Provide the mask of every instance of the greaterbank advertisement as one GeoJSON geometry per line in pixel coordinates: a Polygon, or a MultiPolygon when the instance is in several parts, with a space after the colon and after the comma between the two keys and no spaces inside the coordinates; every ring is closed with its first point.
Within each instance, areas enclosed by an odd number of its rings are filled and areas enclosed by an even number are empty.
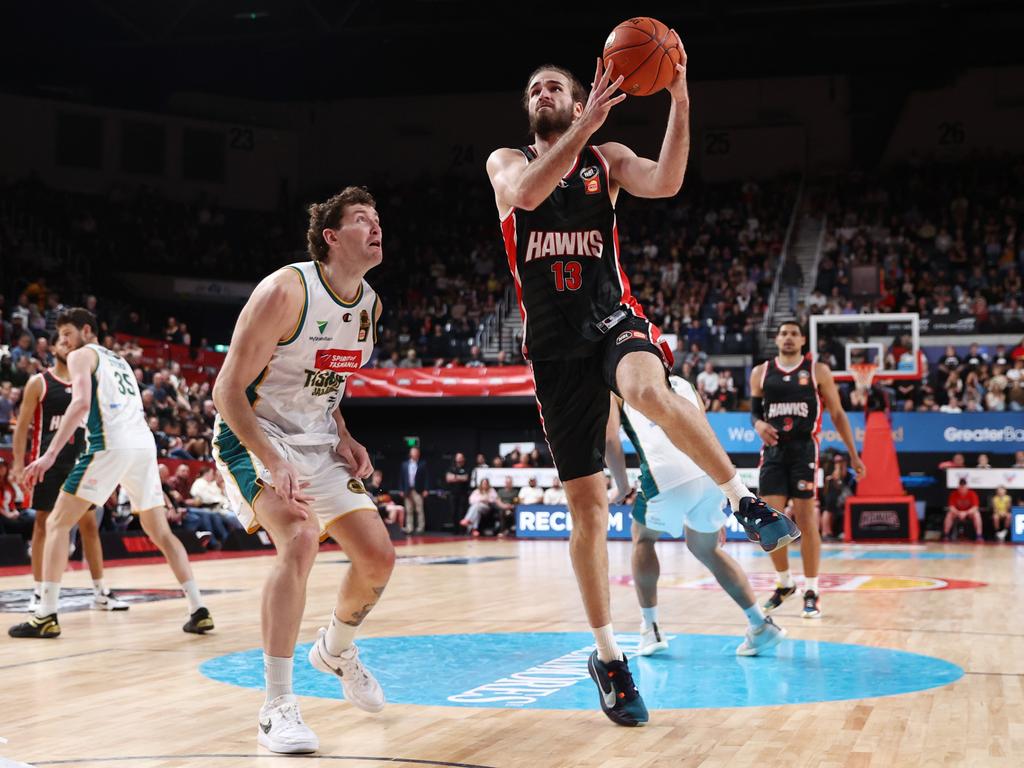
{"type": "MultiPolygon", "coordinates": [[[[899,413],[891,413],[892,434],[897,452],[953,453],[960,452],[1010,453],[1024,449],[1024,412],[951,414],[933,413],[899,413]]],[[[708,418],[725,450],[730,453],[759,453],[763,443],[752,427],[748,413],[709,413],[708,418]]],[[[824,417],[820,436],[822,449],[833,447],[840,450],[845,448],[827,412],[824,417]]],[[[848,413],[858,447],[862,445],[864,434],[864,413],[848,413]]],[[[624,442],[627,451],[632,451],[632,446],[624,442]]]]}

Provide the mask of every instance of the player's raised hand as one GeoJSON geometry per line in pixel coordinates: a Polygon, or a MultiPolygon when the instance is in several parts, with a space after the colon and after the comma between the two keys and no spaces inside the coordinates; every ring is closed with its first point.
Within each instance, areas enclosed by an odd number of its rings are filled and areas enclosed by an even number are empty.
{"type": "Polygon", "coordinates": [[[298,473],[294,466],[281,458],[273,467],[268,467],[271,477],[271,485],[273,490],[287,505],[290,511],[300,520],[306,520],[309,516],[309,504],[314,500],[302,491],[310,484],[300,482],[298,473]]]}
{"type": "Polygon", "coordinates": [[[689,106],[689,100],[687,80],[687,54],[678,33],[674,29],[670,32],[676,39],[681,56],[681,62],[675,66],[676,71],[672,81],[668,84],[667,89],[674,100],[681,105],[689,106]]]}
{"type": "Polygon", "coordinates": [[[591,134],[595,132],[603,125],[611,108],[626,99],[626,94],[615,95],[624,79],[621,75],[612,81],[613,66],[604,67],[602,59],[598,56],[595,76],[589,96],[578,123],[591,134]]]}
{"type": "Polygon", "coordinates": [[[54,457],[49,455],[49,453],[45,453],[27,466],[24,472],[24,486],[30,488],[42,480],[45,474],[54,464],[54,457]]]}

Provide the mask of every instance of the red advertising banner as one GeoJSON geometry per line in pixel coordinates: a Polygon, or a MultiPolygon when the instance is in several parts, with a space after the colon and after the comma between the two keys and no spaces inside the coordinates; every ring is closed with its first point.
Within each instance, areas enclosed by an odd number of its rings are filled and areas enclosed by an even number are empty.
{"type": "Polygon", "coordinates": [[[429,369],[425,368],[405,369],[362,369],[348,376],[345,394],[345,398],[451,397],[534,396],[533,378],[527,365],[489,368],[468,367],[429,369]]]}

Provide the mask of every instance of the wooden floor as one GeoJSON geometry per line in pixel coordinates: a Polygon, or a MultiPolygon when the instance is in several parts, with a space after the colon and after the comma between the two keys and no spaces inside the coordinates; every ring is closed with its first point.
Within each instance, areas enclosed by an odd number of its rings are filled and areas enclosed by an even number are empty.
{"type": "MultiPolygon", "coordinates": [[[[933,545],[926,551],[967,554],[965,559],[859,560],[847,548],[824,562],[826,572],[977,580],[986,587],[908,592],[825,592],[821,621],[800,620],[796,601],[785,604],[778,619],[795,638],[901,649],[949,660],[966,672],[957,682],[917,693],[847,701],[776,706],[654,711],[649,727],[631,730],[614,726],[595,708],[588,710],[523,710],[390,705],[379,715],[367,715],[336,699],[302,698],[303,715],[321,739],[321,753],[301,765],[357,767],[435,765],[621,768],[656,766],[823,766],[848,768],[926,766],[1023,766],[1024,750],[1024,546],[933,545]]],[[[208,679],[198,668],[207,659],[259,646],[257,610],[260,586],[271,560],[268,556],[196,561],[196,574],[203,588],[238,590],[208,597],[218,630],[203,638],[180,632],[186,609],[183,599],[141,604],[122,614],[69,613],[62,616],[63,637],[50,641],[0,639],[0,737],[0,758],[35,765],[157,767],[285,766],[297,759],[270,755],[255,745],[256,717],[263,693],[208,679]]],[[[564,542],[450,541],[400,547],[399,555],[499,555],[511,558],[459,566],[400,562],[387,592],[364,626],[365,636],[586,630],[564,542]]],[[[742,635],[745,618],[721,591],[663,588],[660,619],[669,632],[742,635]]],[[[313,574],[301,641],[308,642],[329,613],[342,569],[337,551],[322,553],[313,574]]],[[[166,565],[110,567],[107,581],[115,588],[173,587],[166,565]]],[[[707,575],[679,543],[659,543],[664,575],[676,583],[707,575]]],[[[631,586],[611,585],[617,630],[635,632],[640,615],[631,586]]],[[[746,544],[728,546],[750,573],[769,573],[771,563],[746,544]]],[[[629,574],[629,543],[611,543],[612,575],[629,574]]],[[[25,588],[29,576],[0,577],[0,590],[25,588]]],[[[423,658],[423,686],[446,672],[423,658]]],[[[69,573],[66,586],[87,586],[86,572],[69,573]]],[[[9,624],[21,618],[10,612],[1,617],[9,624]]]]}

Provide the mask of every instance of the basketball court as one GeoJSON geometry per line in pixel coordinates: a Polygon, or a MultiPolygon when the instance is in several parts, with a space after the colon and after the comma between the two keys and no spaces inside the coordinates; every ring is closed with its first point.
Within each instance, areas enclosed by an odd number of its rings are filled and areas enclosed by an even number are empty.
{"type": "MultiPolygon", "coordinates": [[[[790,638],[761,658],[735,657],[745,626],[743,616],[680,542],[658,544],[663,570],[660,597],[663,628],[673,638],[668,652],[635,661],[638,684],[653,713],[649,727],[617,728],[602,715],[585,665],[592,639],[579,604],[565,541],[428,540],[398,547],[400,559],[388,590],[359,637],[362,654],[390,699],[383,713],[368,716],[342,701],[338,682],[310,669],[299,647],[294,678],[306,718],[321,738],[320,754],[304,758],[314,765],[532,766],[810,766],[1017,765],[1024,750],[1024,621],[1019,614],[1024,553],[1011,545],[825,545],[822,619],[801,620],[799,600],[789,601],[774,615],[790,638]]],[[[254,713],[263,699],[258,624],[259,589],[272,559],[265,555],[231,558],[208,555],[193,559],[199,581],[217,593],[207,597],[218,628],[209,636],[187,636],[179,630],[187,609],[162,562],[109,567],[107,581],[134,605],[127,613],[63,612],[63,636],[49,643],[0,639],[5,699],[0,755],[37,766],[282,766],[294,759],[256,749],[254,713]]],[[[624,649],[635,646],[640,614],[629,578],[629,543],[610,542],[613,612],[624,649]]],[[[300,642],[310,643],[332,604],[345,555],[336,549],[323,551],[314,570],[300,642]]],[[[727,547],[749,572],[760,599],[772,588],[771,563],[754,544],[730,543],[727,547]]],[[[28,596],[29,575],[9,573],[0,578],[3,611],[17,611],[28,596]]],[[[86,571],[69,574],[65,587],[89,587],[86,571]]]]}

